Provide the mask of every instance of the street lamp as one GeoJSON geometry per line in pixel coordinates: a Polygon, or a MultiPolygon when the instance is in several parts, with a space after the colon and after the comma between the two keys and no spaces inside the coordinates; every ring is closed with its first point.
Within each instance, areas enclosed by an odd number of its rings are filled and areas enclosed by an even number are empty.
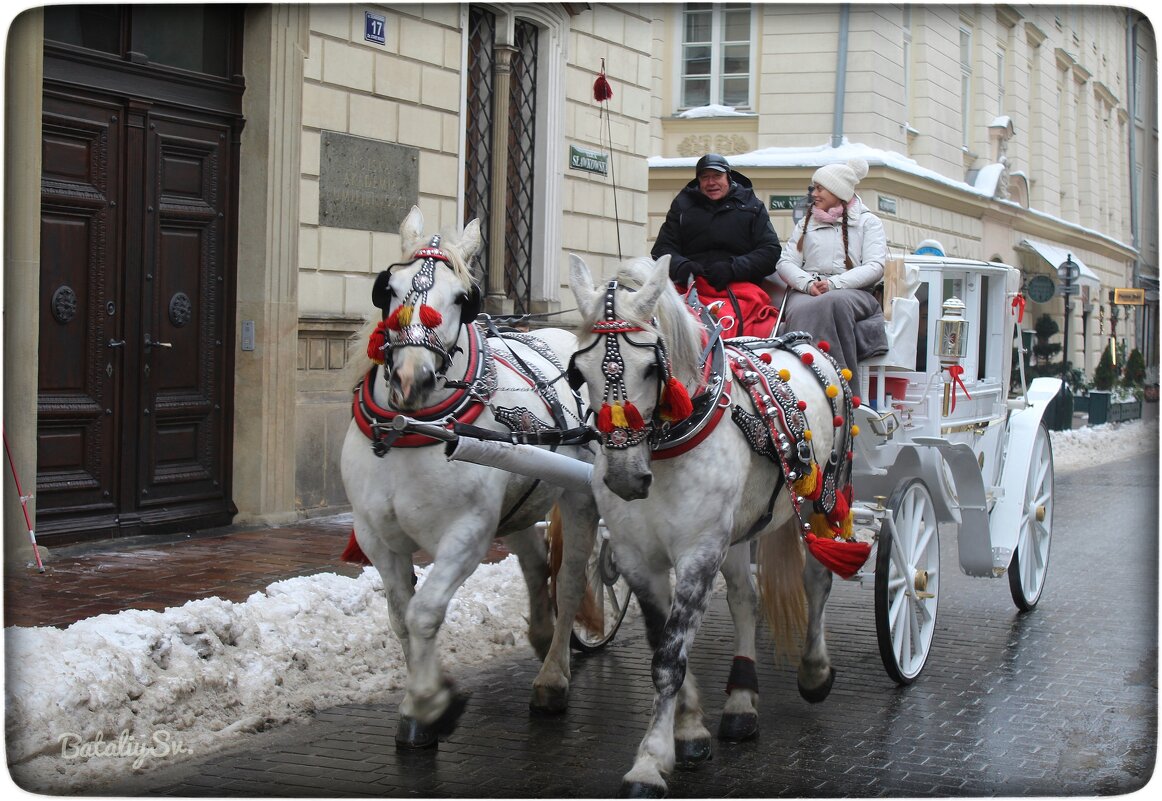
{"type": "Polygon", "coordinates": [[[1070,347],[1070,320],[1072,309],[1071,296],[1078,293],[1081,287],[1074,283],[1080,275],[1080,268],[1072,259],[1071,254],[1067,254],[1067,259],[1057,267],[1057,274],[1062,283],[1060,291],[1064,299],[1064,331],[1063,372],[1062,379],[1068,386],[1070,367],[1069,351],[1070,347]]]}

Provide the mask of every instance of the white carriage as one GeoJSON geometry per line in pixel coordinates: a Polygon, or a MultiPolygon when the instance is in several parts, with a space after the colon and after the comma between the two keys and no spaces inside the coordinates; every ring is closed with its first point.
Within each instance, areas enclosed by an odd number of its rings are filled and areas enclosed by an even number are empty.
{"type": "Polygon", "coordinates": [[[1008,265],[927,254],[909,255],[890,264],[884,280],[889,353],[861,364],[861,405],[854,414],[860,431],[853,444],[854,527],[872,540],[872,554],[854,580],[873,583],[879,648],[887,673],[900,684],[911,683],[923,669],[931,647],[940,595],[939,523],[958,526],[959,565],[966,575],[993,578],[1007,576],[1012,597],[1019,610],[1030,611],[1040,599],[1047,570],[1052,527],[1053,459],[1044,414],[1062,385],[1059,379],[1037,378],[1028,386],[1020,370],[1020,391],[1010,397],[1010,377],[1015,347],[1020,348],[1020,273],[1008,265]]]}

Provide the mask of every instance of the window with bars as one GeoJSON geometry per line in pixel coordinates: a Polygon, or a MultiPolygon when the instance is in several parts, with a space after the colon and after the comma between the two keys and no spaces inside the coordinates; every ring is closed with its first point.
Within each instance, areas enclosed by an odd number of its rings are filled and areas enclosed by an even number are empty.
{"type": "Polygon", "coordinates": [[[486,265],[490,236],[490,180],[492,168],[492,126],[495,60],[493,46],[496,23],[495,14],[472,5],[469,10],[468,78],[467,82],[465,172],[465,224],[479,218],[483,243],[479,260],[486,265]]]}
{"type": "Polygon", "coordinates": [[[748,3],[688,3],[682,17],[682,39],[680,104],[684,108],[717,105],[736,107],[750,107],[752,80],[752,6],[748,3]]]}

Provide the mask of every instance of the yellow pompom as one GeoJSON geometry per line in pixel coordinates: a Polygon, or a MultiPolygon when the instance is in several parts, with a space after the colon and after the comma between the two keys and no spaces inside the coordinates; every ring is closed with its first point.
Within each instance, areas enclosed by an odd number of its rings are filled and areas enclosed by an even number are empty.
{"type": "Polygon", "coordinates": [[[791,376],[790,372],[787,368],[783,368],[778,371],[778,377],[783,381],[789,381],[791,376]]]}
{"type": "Polygon", "coordinates": [[[851,371],[844,367],[841,371],[841,375],[845,380],[850,381],[853,375],[851,371]]]}
{"type": "Polygon", "coordinates": [[[620,428],[628,428],[628,422],[627,422],[623,406],[620,404],[616,404],[612,406],[611,413],[611,418],[614,426],[620,428]]]}
{"type": "Polygon", "coordinates": [[[409,305],[399,307],[398,321],[401,327],[405,327],[410,325],[414,306],[409,305]]]}
{"type": "Polygon", "coordinates": [[[860,431],[859,426],[853,424],[851,427],[851,434],[853,437],[859,435],[860,431]]]}
{"type": "Polygon", "coordinates": [[[812,432],[808,429],[809,430],[805,430],[803,434],[803,438],[808,441],[811,441],[812,437],[812,432]]]}
{"type": "Polygon", "coordinates": [[[828,398],[834,398],[838,395],[839,391],[838,387],[834,385],[829,385],[826,389],[826,394],[828,398]]]}

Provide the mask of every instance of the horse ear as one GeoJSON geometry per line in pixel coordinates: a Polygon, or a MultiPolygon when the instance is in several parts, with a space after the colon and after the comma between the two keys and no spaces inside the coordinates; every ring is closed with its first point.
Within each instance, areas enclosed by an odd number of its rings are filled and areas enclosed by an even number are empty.
{"type": "Polygon", "coordinates": [[[466,225],[462,233],[458,244],[464,257],[465,261],[470,262],[481,250],[483,243],[483,239],[481,233],[481,228],[479,219],[475,218],[466,225]]]}
{"type": "Polygon", "coordinates": [[[669,271],[670,255],[666,254],[655,262],[655,268],[639,292],[630,296],[630,303],[637,319],[648,319],[654,316],[654,311],[662,292],[667,286],[669,282],[669,271]]]}
{"type": "Polygon", "coordinates": [[[596,294],[590,270],[584,260],[576,254],[570,254],[570,285],[580,311],[587,316],[593,305],[596,294]]]}
{"type": "Polygon", "coordinates": [[[413,205],[411,210],[401,224],[400,230],[402,250],[405,257],[411,256],[420,246],[422,240],[424,223],[424,217],[418,206],[413,205]]]}

